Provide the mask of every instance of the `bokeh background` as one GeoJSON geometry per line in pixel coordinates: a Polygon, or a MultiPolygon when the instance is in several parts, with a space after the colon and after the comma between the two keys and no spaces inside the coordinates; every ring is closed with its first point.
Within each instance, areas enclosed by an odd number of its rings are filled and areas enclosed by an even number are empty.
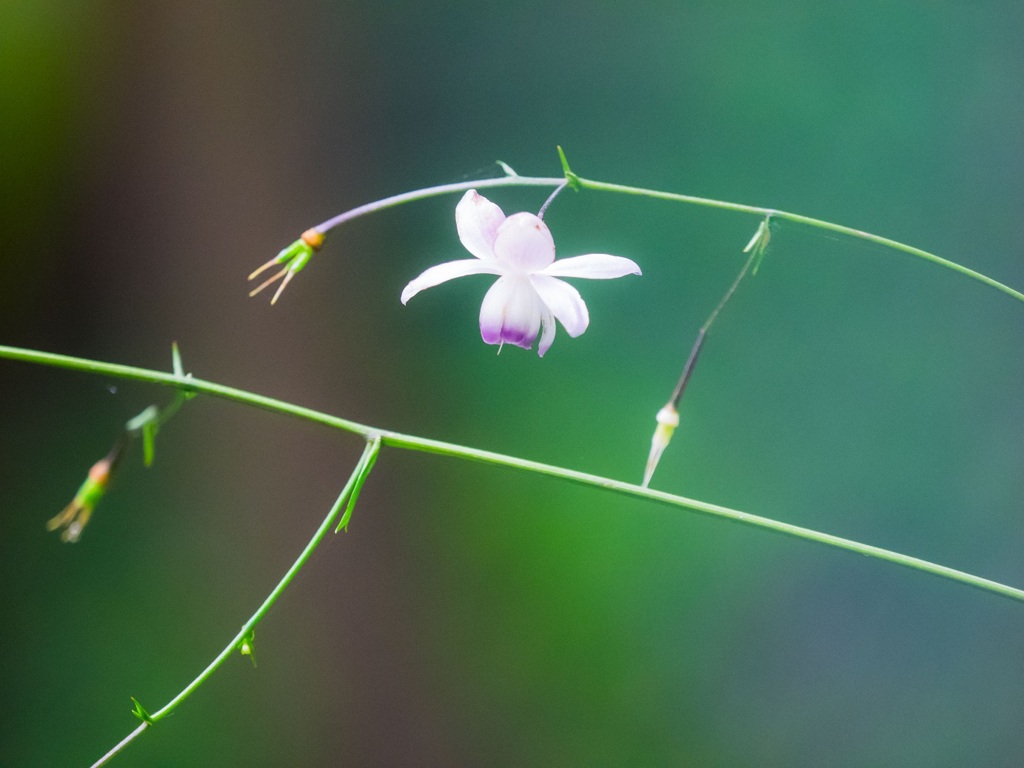
{"type": "MultiPolygon", "coordinates": [[[[392,210],[344,227],[274,307],[247,296],[246,275],[309,226],[345,209],[408,189],[495,174],[497,158],[525,174],[558,175],[557,143],[582,176],[794,210],[907,241],[1024,288],[1020,217],[1024,199],[1024,7],[1017,3],[433,2],[0,2],[0,338],[4,343],[169,370],[174,339],[194,374],[377,425],[635,481],[640,477],[656,412],[668,395],[697,330],[739,268],[755,217],[597,193],[564,194],[546,215],[563,256],[604,250],[636,259],[645,276],[582,286],[594,322],[579,340],[560,334],[547,357],[481,343],[475,317],[489,278],[465,278],[399,305],[400,288],[429,264],[465,256],[455,236],[453,196],[392,210]]],[[[386,450],[366,486],[348,534],[329,539],[256,632],[257,669],[236,656],[175,713],[116,759],[121,766],[550,765],[1005,766],[1024,756],[1024,605],[893,566],[692,514],[488,466],[386,450]]],[[[741,288],[715,327],[682,406],[682,424],[653,483],[659,488],[906,552],[1019,586],[1024,582],[1024,306],[993,290],[902,254],[782,223],[761,271],[741,288]]],[[[135,452],[77,545],[64,545],[42,525],[65,504],[127,418],[170,395],[162,389],[0,360],[0,764],[24,766],[88,765],[134,727],[129,695],[157,710],[208,663],[267,594],[323,517],[361,450],[358,438],[217,400],[197,398],[161,432],[152,469],[135,452]]],[[[493,191],[505,211],[539,208],[546,190],[493,191]]]]}

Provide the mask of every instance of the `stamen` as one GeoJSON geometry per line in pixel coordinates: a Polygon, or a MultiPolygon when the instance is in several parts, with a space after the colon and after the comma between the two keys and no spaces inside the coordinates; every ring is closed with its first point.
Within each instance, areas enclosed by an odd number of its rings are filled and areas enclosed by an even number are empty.
{"type": "Polygon", "coordinates": [[[252,280],[260,274],[274,265],[279,264],[278,257],[274,257],[274,258],[267,262],[249,275],[248,280],[252,280]]]}
{"type": "Polygon", "coordinates": [[[46,524],[47,531],[53,531],[69,523],[74,517],[77,512],[77,506],[73,502],[57,515],[49,520],[46,524]]]}
{"type": "Polygon", "coordinates": [[[287,273],[274,295],[270,303],[274,305],[280,295],[296,273],[289,268],[286,268],[287,273]]]}
{"type": "MultiPolygon", "coordinates": [[[[269,285],[285,276],[289,273],[289,267],[285,266],[282,270],[278,272],[255,289],[250,292],[249,296],[252,297],[256,295],[269,285]]],[[[258,270],[256,274],[264,269],[265,267],[258,270]]]]}
{"type": "Polygon", "coordinates": [[[61,540],[65,543],[76,543],[80,538],[84,523],[76,520],[69,525],[61,534],[61,540]]]}

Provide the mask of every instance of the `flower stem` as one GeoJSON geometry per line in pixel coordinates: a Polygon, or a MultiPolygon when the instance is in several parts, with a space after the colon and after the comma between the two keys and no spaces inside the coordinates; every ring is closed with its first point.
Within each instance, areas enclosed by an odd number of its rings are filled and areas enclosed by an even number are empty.
{"type": "Polygon", "coordinates": [[[207,680],[228,657],[238,650],[241,643],[251,636],[252,632],[308,560],[339,517],[354,487],[362,482],[372,466],[381,445],[380,438],[368,432],[366,446],[356,466],[332,508],[296,560],[257,610],[245,623],[236,635],[203,671],[168,703],[150,716],[148,722],[144,722],[94,764],[92,768],[102,766],[145,730],[148,725],[154,724],[171,713],[190,695],[207,680]]]}
{"type": "Polygon", "coordinates": [[[877,244],[915,256],[952,270],[985,284],[1023,302],[1024,294],[983,274],[954,262],[918,248],[893,240],[849,227],[802,215],[774,209],[648,189],[579,178],[579,188],[640,196],[752,214],[786,220],[816,228],[831,231],[877,244]]]}
{"type": "Polygon", "coordinates": [[[372,427],[272,398],[192,377],[187,378],[160,371],[0,345],[0,359],[8,359],[88,372],[190,390],[316,423],[379,440],[381,445],[491,464],[551,477],[602,490],[655,502],[829,546],[885,561],[964,584],[995,594],[1024,602],[1024,590],[911,556],[741,511],[604,477],[488,451],[372,427]]]}
{"type": "Polygon", "coordinates": [[[133,731],[116,745],[110,749],[107,753],[92,765],[91,768],[99,768],[107,763],[145,730],[149,727],[149,723],[143,722],[133,731]]]}
{"type": "MultiPolygon", "coordinates": [[[[574,176],[574,188],[639,196],[787,220],[807,226],[834,232],[906,253],[960,273],[1024,302],[1024,294],[986,275],[934,254],[894,240],[842,225],[811,217],[770,208],[736,203],[582,178],[574,176]]],[[[461,182],[430,187],[399,194],[346,211],[319,224],[312,229],[325,235],[330,230],[353,219],[391,207],[436,196],[476,189],[515,186],[544,186],[559,187],[567,183],[564,177],[532,177],[508,175],[500,178],[461,182]]]]}
{"type": "Polygon", "coordinates": [[[429,187],[400,194],[360,206],[337,215],[312,228],[323,234],[348,221],[378,211],[427,198],[476,189],[513,186],[550,186],[557,187],[565,183],[565,179],[560,177],[527,177],[515,175],[508,175],[503,177],[454,183],[429,187]]]}
{"type": "Polygon", "coordinates": [[[695,366],[706,337],[715,320],[726,304],[731,298],[749,270],[754,261],[762,255],[757,248],[751,248],[748,257],[740,271],[729,288],[713,311],[699,330],[697,337],[687,359],[677,384],[669,401],[672,407],[677,409],[686,386],[695,366]]]}
{"type": "Polygon", "coordinates": [[[554,190],[542,205],[538,212],[537,216],[539,219],[543,219],[547,209],[554,200],[569,184],[568,180],[565,180],[554,190]]]}

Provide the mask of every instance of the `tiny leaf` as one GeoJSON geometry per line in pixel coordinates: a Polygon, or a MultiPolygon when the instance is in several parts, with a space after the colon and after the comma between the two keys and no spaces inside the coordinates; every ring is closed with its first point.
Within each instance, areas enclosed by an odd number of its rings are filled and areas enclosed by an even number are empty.
{"type": "Polygon", "coordinates": [[[147,423],[156,421],[159,416],[159,410],[154,404],[145,409],[126,423],[125,429],[130,432],[136,432],[142,429],[147,423]]]}
{"type": "Polygon", "coordinates": [[[238,645],[239,653],[249,657],[254,668],[257,666],[254,648],[254,630],[250,630],[238,645]]]}
{"type": "Polygon", "coordinates": [[[744,253],[748,253],[753,252],[751,274],[756,275],[769,245],[771,236],[771,218],[769,213],[760,223],[752,238],[743,250],[744,253]]]}
{"type": "Polygon", "coordinates": [[[556,146],[557,149],[565,178],[569,185],[571,187],[575,190],[579,190],[579,177],[571,170],[564,152],[561,146],[556,146]]]}
{"type": "Polygon", "coordinates": [[[156,420],[146,421],[142,428],[143,447],[144,457],[144,465],[148,467],[152,466],[154,460],[155,450],[155,439],[157,431],[157,424],[156,420]]]}
{"type": "Polygon", "coordinates": [[[132,714],[141,721],[149,725],[155,724],[155,722],[150,714],[141,704],[138,700],[131,696],[130,698],[134,706],[132,714]]]}
{"type": "Polygon", "coordinates": [[[368,453],[364,456],[362,466],[357,468],[358,474],[348,498],[345,512],[335,529],[335,534],[344,529],[347,533],[347,528],[363,485],[374,465],[379,452],[381,441],[379,436],[371,440],[368,453]]]}
{"type": "Polygon", "coordinates": [[[185,375],[183,368],[180,352],[176,341],[172,343],[172,366],[175,376],[183,378],[185,375]]]}

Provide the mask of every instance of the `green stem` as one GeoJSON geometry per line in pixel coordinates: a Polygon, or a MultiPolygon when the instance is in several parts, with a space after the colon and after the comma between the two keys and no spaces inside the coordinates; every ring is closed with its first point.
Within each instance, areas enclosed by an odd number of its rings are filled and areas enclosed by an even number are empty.
{"type": "MultiPolygon", "coordinates": [[[[685,509],[884,560],[1024,602],[1023,590],[910,556],[736,510],[582,472],[487,451],[371,427],[261,395],[184,375],[180,370],[170,373],[0,345],[0,357],[169,386],[179,390],[173,403],[161,414],[160,424],[173,416],[185,398],[199,392],[359,434],[367,438],[367,445],[348,482],[317,531],[279,583],[233,639],[191,683],[96,762],[93,767],[102,766],[150,726],[172,712],[214,673],[251,633],[306,562],[340,515],[343,528],[360,486],[372,467],[381,445],[505,466],[685,509]]],[[[441,185],[396,195],[337,215],[313,228],[322,233],[360,216],[421,199],[473,189],[512,186],[556,186],[539,215],[570,180],[574,188],[634,195],[784,219],[879,244],[923,259],[963,274],[1024,302],[1024,294],[969,268],[903,243],[833,223],[784,211],[579,178],[522,177],[510,172],[506,177],[441,185]]],[[[753,254],[727,295],[700,332],[702,337],[749,267],[753,254]]],[[[181,368],[175,351],[176,368],[181,368]]]]}
{"type": "Polygon", "coordinates": [[[944,578],[1016,600],[1024,602],[1024,590],[924,560],[881,548],[721,506],[570,469],[449,443],[368,426],[272,398],[196,378],[186,378],[164,372],[0,345],[0,357],[163,385],[206,394],[298,418],[361,435],[369,439],[379,438],[382,445],[508,467],[688,510],[871,557],[944,578]]]}
{"type": "Polygon", "coordinates": [[[234,638],[198,677],[161,709],[153,713],[151,719],[156,722],[169,714],[200,685],[208,678],[225,659],[237,650],[240,643],[251,633],[308,560],[340,514],[353,488],[363,476],[367,461],[379,451],[381,441],[376,438],[370,438],[361,457],[336,501],[320,526],[296,560],[254,614],[245,623],[234,638]]]}
{"type": "Polygon", "coordinates": [[[749,255],[737,276],[725,294],[700,329],[685,364],[669,402],[673,408],[678,408],[682,396],[698,359],[707,335],[720,312],[732,297],[754,262],[760,255],[758,248],[751,248],[749,255]]]}
{"type": "MultiPolygon", "coordinates": [[[[811,217],[770,208],[735,203],[689,195],[680,194],[587,179],[574,176],[575,188],[647,197],[657,199],[782,219],[881,245],[925,260],[960,273],[1024,302],[1024,294],[986,275],[934,254],[894,240],[849,227],[811,217]]],[[[515,186],[547,186],[558,187],[566,183],[566,178],[509,176],[492,179],[485,179],[435,186],[400,194],[354,208],[325,221],[313,228],[325,234],[332,229],[355,218],[406,203],[442,195],[476,189],[515,186]]]]}
{"type": "Polygon", "coordinates": [[[150,723],[143,722],[133,731],[121,741],[107,752],[106,754],[93,764],[92,768],[99,768],[109,762],[109,761],[149,727],[150,723]]]}
{"type": "Polygon", "coordinates": [[[338,498],[317,530],[299,556],[255,613],[248,619],[236,635],[209,665],[190,683],[168,703],[150,716],[149,721],[142,724],[92,766],[101,767],[145,730],[146,726],[154,724],[171,713],[212,675],[226,659],[238,650],[239,646],[251,633],[308,560],[339,517],[354,487],[361,484],[372,465],[381,446],[381,439],[368,433],[368,441],[363,453],[338,498]]]}
{"type": "Polygon", "coordinates": [[[897,241],[845,226],[807,216],[769,208],[734,203],[717,200],[578,178],[579,188],[634,195],[752,214],[786,220],[812,227],[838,233],[877,244],[915,256],[952,270],[983,283],[1023,302],[1024,294],[983,274],[931,253],[897,241]]]}
{"type": "Polygon", "coordinates": [[[437,196],[476,189],[513,186],[552,186],[557,187],[565,183],[565,179],[560,177],[528,177],[516,175],[508,175],[503,177],[462,182],[433,186],[396,195],[360,206],[335,216],[314,227],[316,231],[325,234],[334,228],[350,220],[375,212],[407,203],[437,196]]]}

